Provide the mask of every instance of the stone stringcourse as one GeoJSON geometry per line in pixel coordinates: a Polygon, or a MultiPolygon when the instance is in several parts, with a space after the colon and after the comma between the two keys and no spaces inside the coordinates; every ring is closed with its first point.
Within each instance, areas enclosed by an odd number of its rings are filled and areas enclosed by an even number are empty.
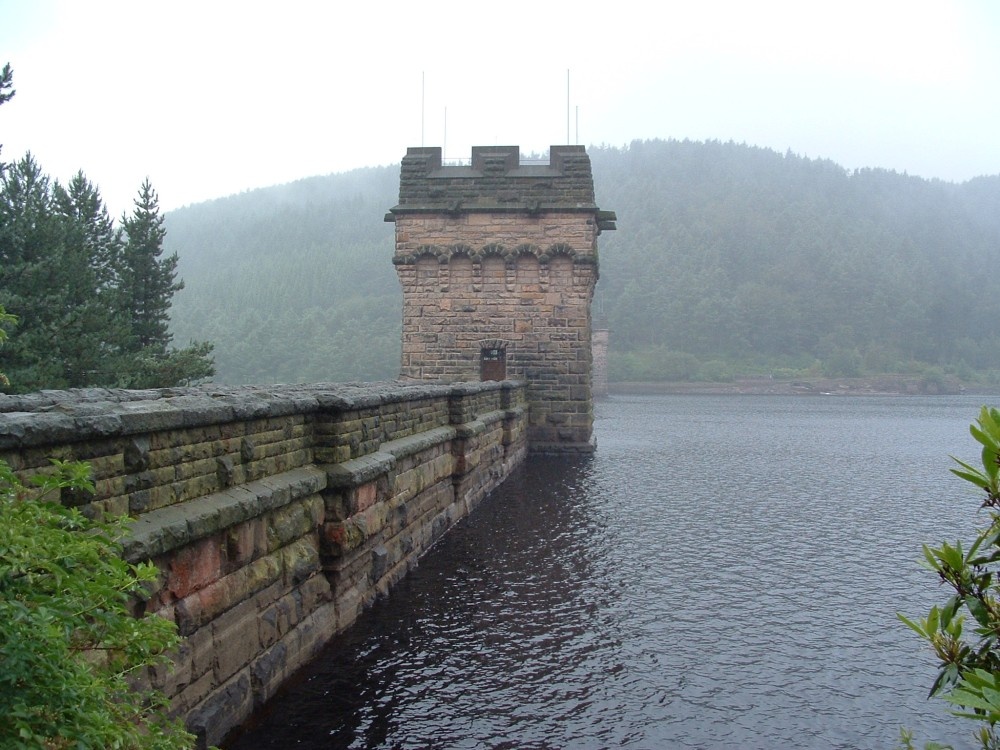
{"type": "Polygon", "coordinates": [[[0,397],[0,457],[22,476],[51,470],[50,458],[90,462],[97,492],[87,497],[66,494],[62,500],[89,513],[129,514],[136,518],[123,552],[129,561],[151,560],[161,571],[158,585],[145,602],[136,602],[136,613],[153,612],[174,621],[184,638],[171,668],[152,671],[147,680],[170,696],[173,712],[183,715],[202,746],[217,743],[273,695],[282,682],[311,659],[333,635],[350,625],[362,609],[401,578],[449,527],[458,521],[522,461],[527,449],[527,386],[506,381],[487,383],[388,383],[196,388],[131,391],[96,389],[0,397]]]}

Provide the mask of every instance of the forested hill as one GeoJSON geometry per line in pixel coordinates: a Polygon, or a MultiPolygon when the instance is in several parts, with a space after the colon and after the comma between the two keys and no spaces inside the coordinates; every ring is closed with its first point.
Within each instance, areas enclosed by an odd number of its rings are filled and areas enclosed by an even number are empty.
{"type": "Polygon", "coordinates": [[[357,170],[343,174],[310,178],[286,185],[259,190],[180,209],[166,214],[167,247],[180,255],[179,276],[185,280],[185,289],[175,295],[173,318],[176,342],[202,338],[215,342],[217,381],[232,383],[314,382],[388,379],[399,374],[402,295],[392,263],[394,228],[382,218],[397,201],[398,167],[357,170]]]}
{"type": "MultiPolygon", "coordinates": [[[[618,212],[618,230],[601,235],[601,276],[595,310],[612,328],[612,377],[619,379],[723,379],[737,374],[841,375],[932,370],[987,377],[1000,367],[1000,285],[994,273],[1000,253],[1000,175],[956,185],[879,170],[847,171],[835,164],[733,143],[650,141],[619,148],[590,148],[599,206],[618,212]]],[[[188,286],[174,298],[174,328],[178,344],[191,339],[214,340],[219,381],[278,382],[390,378],[398,366],[401,295],[392,264],[393,226],[381,220],[397,198],[398,170],[395,166],[313,178],[181,209],[167,214],[166,251],[180,254],[179,274],[188,286]]]]}

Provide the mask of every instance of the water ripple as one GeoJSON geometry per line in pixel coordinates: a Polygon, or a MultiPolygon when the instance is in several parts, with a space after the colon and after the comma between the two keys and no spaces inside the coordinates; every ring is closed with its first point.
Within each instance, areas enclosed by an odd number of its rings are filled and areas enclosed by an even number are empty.
{"type": "Polygon", "coordinates": [[[407,581],[340,636],[232,747],[383,748],[892,748],[902,725],[916,730],[920,739],[946,739],[961,749],[970,730],[925,696],[934,672],[929,656],[895,618],[896,609],[917,615],[943,594],[916,564],[921,542],[969,535],[975,504],[948,475],[948,455],[974,452],[965,428],[979,407],[976,399],[868,399],[621,397],[600,405],[597,424],[599,451],[592,459],[535,459],[439,544],[407,581]]]}

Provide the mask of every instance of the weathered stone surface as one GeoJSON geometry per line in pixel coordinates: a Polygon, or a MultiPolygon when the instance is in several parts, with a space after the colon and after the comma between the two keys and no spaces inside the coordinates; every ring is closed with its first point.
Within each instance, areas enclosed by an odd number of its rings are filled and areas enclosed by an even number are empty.
{"type": "MultiPolygon", "coordinates": [[[[269,550],[274,550],[289,544],[313,531],[317,528],[310,505],[306,502],[297,502],[276,510],[270,515],[267,525],[267,541],[269,550]]],[[[316,501],[321,504],[322,502],[316,495],[316,501]]]]}
{"type": "MultiPolygon", "coordinates": [[[[188,725],[193,733],[198,734],[195,725],[199,720],[197,716],[192,714],[193,710],[205,701],[211,694],[215,686],[213,674],[209,672],[199,676],[177,693],[173,695],[170,708],[171,714],[178,716],[188,716],[188,725]]],[[[204,740],[199,745],[205,747],[204,740]]]]}
{"type": "Polygon", "coordinates": [[[161,573],[149,593],[146,609],[175,622],[184,640],[170,669],[153,670],[148,681],[166,690],[173,710],[206,742],[217,743],[339,630],[353,622],[361,608],[389,589],[482,494],[498,484],[525,454],[526,390],[521,384],[469,382],[449,385],[434,383],[183,389],[135,392],[98,389],[0,398],[0,457],[20,472],[50,471],[48,457],[91,461],[96,481],[95,497],[66,497],[89,512],[128,510],[136,516],[123,555],[132,562],[152,560],[161,573]]]}
{"type": "Polygon", "coordinates": [[[387,452],[377,452],[360,458],[348,460],[341,463],[330,465],[327,470],[327,482],[329,487],[352,487],[372,481],[378,477],[392,470],[395,465],[396,458],[387,452]]]}
{"type": "Polygon", "coordinates": [[[226,568],[227,572],[249,565],[254,560],[267,552],[267,525],[263,519],[255,518],[245,522],[228,525],[224,540],[226,552],[226,568]]]}
{"type": "Polygon", "coordinates": [[[256,706],[260,707],[271,698],[278,687],[287,675],[288,649],[284,643],[278,643],[255,660],[251,669],[251,682],[256,706]]]}
{"type": "Polygon", "coordinates": [[[249,718],[253,708],[252,685],[249,668],[234,677],[227,683],[212,692],[198,707],[188,714],[187,728],[196,735],[199,747],[202,748],[219,744],[231,728],[249,718]]]}
{"type": "Polygon", "coordinates": [[[221,684],[249,664],[259,650],[258,629],[257,624],[258,610],[253,600],[248,600],[226,611],[212,622],[214,667],[216,684],[221,684]]]}
{"type": "Polygon", "coordinates": [[[279,508],[295,499],[318,492],[326,483],[326,473],[314,467],[303,467],[266,480],[255,482],[199,498],[179,506],[168,506],[143,515],[133,524],[131,538],[124,544],[126,560],[135,561],[150,558],[183,546],[201,537],[219,532],[258,515],[263,511],[279,508]]]}
{"type": "Polygon", "coordinates": [[[281,549],[280,552],[285,583],[288,588],[294,588],[321,570],[317,541],[309,538],[303,538],[281,549]]]}
{"type": "Polygon", "coordinates": [[[166,587],[175,598],[183,598],[219,579],[222,568],[222,554],[219,539],[210,537],[201,540],[178,551],[171,559],[166,587]]]}

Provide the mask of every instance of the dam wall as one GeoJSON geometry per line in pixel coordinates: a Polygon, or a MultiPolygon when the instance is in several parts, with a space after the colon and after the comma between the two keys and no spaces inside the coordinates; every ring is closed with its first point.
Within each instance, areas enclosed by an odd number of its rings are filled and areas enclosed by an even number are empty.
{"type": "Polygon", "coordinates": [[[300,386],[204,387],[142,391],[83,390],[0,397],[0,459],[24,476],[52,470],[50,458],[89,462],[97,491],[90,496],[67,492],[61,500],[89,514],[130,514],[135,520],[123,553],[130,562],[152,561],[161,573],[147,600],[135,602],[136,615],[150,612],[174,621],[183,639],[170,668],[153,669],[144,679],[166,694],[202,747],[217,743],[246,719],[336,634],[352,624],[364,607],[389,590],[443,534],[507,477],[527,453],[527,387],[519,382],[333,384],[300,386]]]}

